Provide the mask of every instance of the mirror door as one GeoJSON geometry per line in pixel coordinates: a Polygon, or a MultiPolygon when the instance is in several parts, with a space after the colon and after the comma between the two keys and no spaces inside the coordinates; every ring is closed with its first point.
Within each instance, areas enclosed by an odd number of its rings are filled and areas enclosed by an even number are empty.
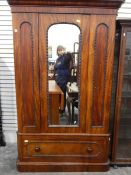
{"type": "Polygon", "coordinates": [[[41,118],[42,120],[41,127],[45,130],[50,132],[52,130],[66,132],[80,132],[85,130],[86,126],[86,109],[87,77],[88,48],[89,25],[88,16],[80,15],[62,15],[64,14],[56,15],[58,14],[50,15],[40,14],[39,19],[40,30],[39,33],[39,49],[40,77],[41,107],[41,118]]]}
{"type": "Polygon", "coordinates": [[[48,68],[48,107],[49,125],[79,125],[79,93],[80,85],[79,81],[80,59],[79,57],[80,53],[80,35],[81,35],[79,27],[73,24],[63,23],[58,23],[60,24],[55,24],[49,27],[47,35],[48,35],[48,53],[47,58],[48,56],[47,64],[48,68]]]}

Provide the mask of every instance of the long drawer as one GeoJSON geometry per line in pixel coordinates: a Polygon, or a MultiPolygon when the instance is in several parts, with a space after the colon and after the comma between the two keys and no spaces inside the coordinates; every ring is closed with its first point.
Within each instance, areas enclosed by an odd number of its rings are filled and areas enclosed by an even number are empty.
{"type": "Polygon", "coordinates": [[[70,161],[77,162],[81,161],[88,162],[104,162],[108,160],[108,152],[109,146],[108,139],[103,137],[102,138],[98,137],[100,138],[95,137],[97,138],[92,138],[84,140],[79,141],[73,140],[75,141],[62,140],[56,141],[58,140],[46,140],[42,139],[42,140],[33,138],[29,139],[25,138],[22,139],[23,145],[20,149],[20,150],[22,153],[22,159],[26,160],[30,159],[32,161],[38,160],[39,158],[39,161],[48,161],[50,162],[54,160],[59,162],[60,161],[70,161]]]}

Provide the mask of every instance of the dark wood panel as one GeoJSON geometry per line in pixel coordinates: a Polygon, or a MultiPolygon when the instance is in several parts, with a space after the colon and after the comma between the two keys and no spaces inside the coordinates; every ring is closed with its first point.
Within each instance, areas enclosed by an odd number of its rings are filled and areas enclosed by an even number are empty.
{"type": "Polygon", "coordinates": [[[39,121],[40,115],[40,111],[39,90],[39,86],[38,55],[38,27],[34,26],[38,23],[38,16],[35,14],[28,14],[23,16],[20,14],[16,14],[18,15],[14,15],[13,21],[14,27],[14,39],[15,61],[15,68],[16,84],[17,102],[17,106],[19,125],[19,130],[23,130],[26,132],[33,132],[37,131],[40,125],[39,121]]]}
{"type": "Polygon", "coordinates": [[[89,56],[88,67],[88,87],[89,85],[87,92],[87,123],[88,127],[87,128],[88,132],[97,133],[106,133],[108,132],[109,122],[107,119],[109,118],[110,104],[111,97],[112,75],[113,64],[114,52],[114,40],[115,26],[114,28],[115,21],[115,17],[106,15],[104,16],[97,16],[93,15],[92,17],[91,15],[90,32],[89,56]]]}
{"type": "Polygon", "coordinates": [[[92,104],[93,102],[92,115],[92,126],[103,126],[103,122],[104,102],[105,89],[106,75],[106,69],[107,57],[108,39],[108,26],[104,24],[99,24],[96,29],[95,39],[94,50],[94,63],[93,88],[93,99],[92,104]]]}

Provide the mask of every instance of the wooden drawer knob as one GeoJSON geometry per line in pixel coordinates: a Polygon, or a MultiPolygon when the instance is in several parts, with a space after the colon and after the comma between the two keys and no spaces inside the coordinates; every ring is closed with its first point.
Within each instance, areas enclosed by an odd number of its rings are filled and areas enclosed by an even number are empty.
{"type": "Polygon", "coordinates": [[[88,147],[87,150],[88,153],[92,153],[93,151],[94,150],[90,147],[88,147]]]}
{"type": "Polygon", "coordinates": [[[35,148],[35,152],[40,152],[40,147],[36,146],[35,148]]]}

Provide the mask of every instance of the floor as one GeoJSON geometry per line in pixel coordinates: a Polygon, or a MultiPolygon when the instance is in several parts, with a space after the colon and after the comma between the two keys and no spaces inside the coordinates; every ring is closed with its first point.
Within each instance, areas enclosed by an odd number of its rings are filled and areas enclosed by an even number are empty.
{"type": "Polygon", "coordinates": [[[17,149],[16,144],[6,144],[8,145],[4,147],[0,147],[0,175],[31,175],[131,175],[131,167],[120,167],[116,169],[115,169],[111,167],[110,170],[110,171],[102,173],[100,172],[93,173],[91,172],[88,173],[88,172],[69,173],[60,172],[58,173],[19,173],[16,169],[16,165],[17,153],[17,149]]]}

